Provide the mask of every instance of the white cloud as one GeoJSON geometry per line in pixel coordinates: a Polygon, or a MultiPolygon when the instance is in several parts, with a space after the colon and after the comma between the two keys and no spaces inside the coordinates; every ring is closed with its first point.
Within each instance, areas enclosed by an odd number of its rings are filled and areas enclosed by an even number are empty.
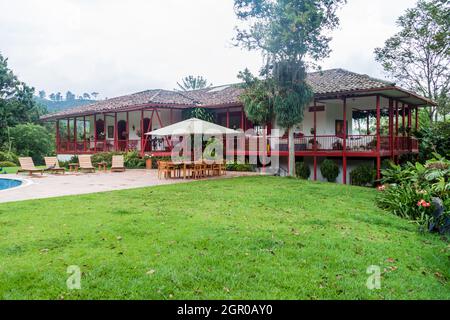
{"type": "MultiPolygon", "coordinates": [[[[49,92],[71,90],[75,92],[98,91],[109,97],[152,88],[174,88],[178,79],[189,74],[205,75],[214,85],[235,82],[238,71],[247,67],[256,72],[262,61],[257,53],[250,53],[233,47],[231,43],[237,21],[234,15],[232,0],[54,0],[0,0],[0,52],[9,58],[10,65],[22,80],[39,89],[44,89],[49,92]]],[[[332,56],[323,62],[324,68],[340,67],[381,77],[381,72],[373,57],[373,49],[383,44],[384,40],[395,32],[395,20],[406,8],[414,5],[414,0],[351,0],[340,13],[342,26],[333,33],[332,56]]]]}

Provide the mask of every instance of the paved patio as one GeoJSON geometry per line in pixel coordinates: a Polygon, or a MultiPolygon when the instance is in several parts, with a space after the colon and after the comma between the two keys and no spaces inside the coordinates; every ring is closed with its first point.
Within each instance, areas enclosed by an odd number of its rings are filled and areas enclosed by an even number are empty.
{"type": "MultiPolygon", "coordinates": [[[[129,189],[153,186],[188,182],[193,180],[172,179],[168,180],[162,179],[158,179],[156,170],[127,170],[126,172],[120,173],[109,173],[82,174],[82,173],[59,175],[54,175],[44,174],[43,176],[37,175],[30,177],[26,175],[2,175],[1,178],[22,179],[24,184],[21,187],[13,189],[0,191],[0,203],[26,200],[33,199],[37,199],[102,192],[125,189],[129,189]]],[[[248,175],[253,175],[256,173],[232,173],[228,172],[226,176],[222,177],[210,178],[211,179],[229,178],[248,175]]]]}

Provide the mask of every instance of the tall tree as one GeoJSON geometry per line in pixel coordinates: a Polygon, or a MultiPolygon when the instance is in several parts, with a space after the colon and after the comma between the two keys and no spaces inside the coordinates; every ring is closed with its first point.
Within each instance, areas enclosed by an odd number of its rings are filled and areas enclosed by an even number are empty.
{"type": "Polygon", "coordinates": [[[277,122],[289,132],[289,175],[295,176],[295,151],[292,127],[299,123],[303,120],[304,109],[311,101],[313,97],[313,92],[306,82],[307,58],[312,66],[319,60],[328,56],[330,52],[329,43],[332,39],[324,35],[324,31],[329,31],[338,26],[339,22],[336,12],[340,6],[344,4],[347,0],[235,0],[234,4],[236,13],[239,19],[249,24],[245,29],[237,28],[236,40],[238,45],[249,50],[257,50],[261,52],[266,62],[260,73],[261,81],[250,74],[247,70],[239,75],[245,80],[247,89],[243,97],[246,113],[250,120],[265,121],[269,118],[275,117],[277,122]],[[261,119],[260,111],[265,115],[261,119]]]}
{"type": "Polygon", "coordinates": [[[91,93],[91,96],[96,100],[99,95],[99,93],[94,91],[94,92],[91,93]]]}
{"type": "Polygon", "coordinates": [[[67,91],[66,94],[66,101],[71,101],[75,100],[76,97],[77,96],[70,91],[67,91]]]}
{"type": "Polygon", "coordinates": [[[183,91],[195,90],[202,89],[209,87],[213,86],[212,85],[208,83],[207,79],[201,76],[194,76],[190,75],[182,79],[181,83],[177,82],[178,87],[183,91]]]}
{"type": "Polygon", "coordinates": [[[6,141],[7,137],[8,128],[13,127],[19,124],[29,122],[37,122],[40,116],[45,113],[45,109],[36,104],[34,97],[34,88],[29,87],[24,83],[19,81],[11,69],[8,68],[8,59],[3,57],[0,53],[0,147],[2,147],[6,141]]]}
{"type": "Polygon", "coordinates": [[[61,92],[57,92],[55,96],[56,101],[62,101],[62,96],[61,92]]]}
{"type": "Polygon", "coordinates": [[[52,101],[56,101],[56,95],[53,93],[52,92],[49,96],[50,100],[52,101]]]}
{"type": "Polygon", "coordinates": [[[89,100],[91,98],[89,94],[90,93],[83,93],[83,99],[85,100],[89,100]]]}
{"type": "Polygon", "coordinates": [[[46,97],[46,92],[44,90],[40,90],[42,91],[38,91],[40,92],[38,93],[40,98],[43,99],[47,98],[46,97]]]}
{"type": "MultiPolygon", "coordinates": [[[[419,0],[416,7],[407,10],[404,15],[398,18],[397,23],[401,30],[386,41],[384,47],[375,49],[376,60],[381,63],[387,75],[411,90],[438,102],[440,111],[444,114],[448,113],[450,86],[450,6],[447,0],[419,0]]],[[[430,120],[436,119],[439,110],[435,108],[430,108],[430,120]]]]}

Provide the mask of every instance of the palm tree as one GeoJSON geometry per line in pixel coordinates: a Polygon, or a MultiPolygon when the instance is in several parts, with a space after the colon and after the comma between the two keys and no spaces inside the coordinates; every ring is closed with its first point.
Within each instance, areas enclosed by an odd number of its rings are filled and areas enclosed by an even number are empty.
{"type": "Polygon", "coordinates": [[[191,75],[186,77],[182,78],[182,83],[177,82],[177,84],[182,91],[186,91],[193,90],[202,89],[213,86],[211,85],[213,84],[208,84],[208,80],[201,76],[197,76],[195,77],[191,75]]]}

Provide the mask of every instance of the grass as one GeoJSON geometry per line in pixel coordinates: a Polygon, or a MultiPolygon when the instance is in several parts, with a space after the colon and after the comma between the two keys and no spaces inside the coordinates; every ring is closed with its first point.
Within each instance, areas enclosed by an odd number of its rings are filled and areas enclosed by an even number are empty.
{"type": "Polygon", "coordinates": [[[250,177],[192,183],[34,201],[0,204],[0,298],[7,299],[450,299],[450,245],[438,236],[418,233],[416,226],[380,210],[374,206],[375,190],[270,177],[250,177]],[[66,285],[67,269],[71,265],[78,265],[82,272],[82,290],[69,291],[66,285]],[[382,267],[381,290],[368,290],[366,269],[372,265],[382,267]]]}
{"type": "MultiPolygon", "coordinates": [[[[16,174],[17,172],[20,168],[21,167],[5,167],[2,172],[0,172],[1,173],[7,172],[5,173],[7,174],[16,174]]],[[[36,168],[40,169],[44,169],[47,167],[43,166],[36,166],[36,168]]],[[[1,175],[0,177],[1,179],[1,175]]]]}

